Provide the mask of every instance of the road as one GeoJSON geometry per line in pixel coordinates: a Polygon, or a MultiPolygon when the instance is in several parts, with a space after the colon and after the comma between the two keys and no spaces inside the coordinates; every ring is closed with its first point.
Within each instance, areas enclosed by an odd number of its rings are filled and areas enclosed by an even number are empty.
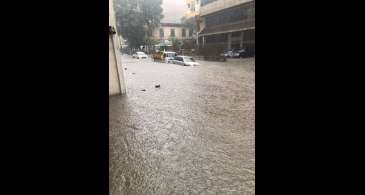
{"type": "Polygon", "coordinates": [[[126,67],[127,87],[127,95],[111,97],[109,105],[109,118],[110,163],[109,167],[110,177],[110,194],[114,195],[129,194],[147,194],[151,195],[176,194],[255,194],[255,68],[254,59],[243,59],[226,62],[213,62],[197,61],[202,65],[192,67],[153,62],[149,59],[143,59],[139,60],[123,55],[122,60],[126,67]],[[160,89],[154,86],[160,84],[160,89]]]}

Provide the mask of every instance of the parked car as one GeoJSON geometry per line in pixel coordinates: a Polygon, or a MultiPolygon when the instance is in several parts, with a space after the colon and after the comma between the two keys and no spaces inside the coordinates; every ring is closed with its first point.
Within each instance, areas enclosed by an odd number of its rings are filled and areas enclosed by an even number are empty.
{"type": "Polygon", "coordinates": [[[231,58],[239,57],[239,53],[234,50],[229,50],[225,52],[224,51],[223,56],[231,58]]]}
{"type": "Polygon", "coordinates": [[[192,57],[188,56],[176,56],[172,61],[173,64],[178,64],[186,66],[193,66],[198,65],[200,64],[196,62],[192,57]]]}
{"type": "Polygon", "coordinates": [[[222,56],[232,58],[238,58],[243,57],[247,54],[246,53],[245,49],[232,49],[234,50],[229,50],[221,54],[222,56]]]}
{"type": "Polygon", "coordinates": [[[146,59],[149,57],[143,52],[137,52],[131,56],[134,58],[139,59],[146,59]]]}
{"type": "Polygon", "coordinates": [[[240,49],[236,51],[238,52],[236,53],[240,53],[239,54],[240,59],[241,57],[245,57],[246,55],[246,50],[244,49],[240,49]]]}

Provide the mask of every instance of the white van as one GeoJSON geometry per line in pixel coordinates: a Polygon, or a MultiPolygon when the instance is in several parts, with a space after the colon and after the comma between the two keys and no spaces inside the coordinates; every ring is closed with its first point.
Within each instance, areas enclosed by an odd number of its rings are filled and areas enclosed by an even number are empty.
{"type": "Polygon", "coordinates": [[[165,63],[169,63],[173,61],[176,56],[176,52],[164,52],[163,57],[165,61],[165,63]]]}

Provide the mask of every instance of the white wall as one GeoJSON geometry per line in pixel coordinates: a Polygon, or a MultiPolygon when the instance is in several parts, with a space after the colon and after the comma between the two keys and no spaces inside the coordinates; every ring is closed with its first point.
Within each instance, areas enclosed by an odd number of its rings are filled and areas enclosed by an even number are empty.
{"type": "MultiPolygon", "coordinates": [[[[113,34],[115,35],[109,35],[109,95],[123,94],[126,93],[126,87],[124,69],[121,62],[121,56],[119,52],[120,44],[117,34],[113,34]]],[[[116,31],[115,24],[115,17],[113,7],[113,0],[109,0],[109,25],[114,27],[116,31]]]]}
{"type": "Polygon", "coordinates": [[[119,78],[118,78],[116,65],[115,56],[113,53],[113,49],[112,42],[111,38],[109,38],[109,95],[119,94],[121,90],[120,89],[119,82],[119,78]]]}
{"type": "Polygon", "coordinates": [[[186,0],[186,6],[188,6],[188,4],[193,5],[195,10],[193,10],[190,8],[189,7],[185,14],[185,17],[188,18],[194,18],[196,14],[197,15],[198,15],[200,10],[200,0],[186,0]]]}
{"type": "MultiPolygon", "coordinates": [[[[120,56],[115,55],[115,52],[113,46],[113,41],[110,35],[109,40],[109,95],[112,95],[123,94],[126,92],[125,85],[124,72],[120,70],[123,70],[123,68],[118,62],[119,60],[115,58],[120,56]]],[[[116,42],[115,40],[114,44],[116,42]]]]}

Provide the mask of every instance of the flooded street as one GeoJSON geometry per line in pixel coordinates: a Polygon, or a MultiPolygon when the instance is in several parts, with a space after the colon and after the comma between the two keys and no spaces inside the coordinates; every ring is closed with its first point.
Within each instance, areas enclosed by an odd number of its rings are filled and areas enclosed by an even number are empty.
{"type": "Polygon", "coordinates": [[[202,194],[255,194],[255,67],[253,58],[231,60],[227,62],[215,62],[197,61],[202,65],[193,67],[153,62],[149,59],[134,60],[129,56],[123,54],[122,61],[126,68],[125,72],[127,80],[127,95],[110,97],[109,110],[109,157],[110,195],[127,195],[202,194]],[[161,85],[157,89],[154,85],[161,85]]]}

